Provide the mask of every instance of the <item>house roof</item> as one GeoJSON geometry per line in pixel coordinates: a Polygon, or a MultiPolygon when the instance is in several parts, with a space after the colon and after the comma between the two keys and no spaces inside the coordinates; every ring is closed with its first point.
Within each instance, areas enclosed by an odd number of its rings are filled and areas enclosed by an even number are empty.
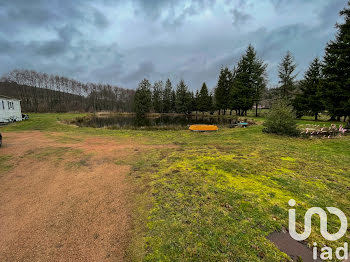
{"type": "Polygon", "coordinates": [[[0,95],[0,98],[7,99],[21,101],[18,99],[14,98],[2,95],[0,95]]]}

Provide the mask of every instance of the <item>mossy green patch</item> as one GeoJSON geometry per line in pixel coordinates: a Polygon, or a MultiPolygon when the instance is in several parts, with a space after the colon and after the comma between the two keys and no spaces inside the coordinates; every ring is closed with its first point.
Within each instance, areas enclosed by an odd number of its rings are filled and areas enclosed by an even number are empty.
{"type": "Polygon", "coordinates": [[[291,157],[281,157],[282,160],[291,162],[295,162],[297,160],[291,157]]]}
{"type": "Polygon", "coordinates": [[[9,155],[4,155],[0,156],[0,174],[1,174],[9,170],[13,167],[13,165],[10,161],[12,157],[9,155]]]}

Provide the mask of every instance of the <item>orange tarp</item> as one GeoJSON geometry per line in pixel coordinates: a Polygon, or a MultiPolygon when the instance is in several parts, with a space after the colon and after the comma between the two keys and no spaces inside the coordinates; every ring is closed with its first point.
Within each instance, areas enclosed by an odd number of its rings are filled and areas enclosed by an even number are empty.
{"type": "Polygon", "coordinates": [[[218,127],[214,125],[191,125],[189,128],[189,130],[194,131],[217,131],[218,129],[218,127]]]}

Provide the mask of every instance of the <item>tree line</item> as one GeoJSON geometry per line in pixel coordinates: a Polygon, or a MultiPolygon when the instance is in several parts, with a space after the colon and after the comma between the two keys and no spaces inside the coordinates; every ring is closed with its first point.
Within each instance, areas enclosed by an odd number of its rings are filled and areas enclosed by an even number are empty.
{"type": "Polygon", "coordinates": [[[164,85],[162,81],[157,81],[152,85],[146,78],[140,82],[135,94],[135,110],[138,115],[142,116],[151,111],[158,113],[177,113],[188,114],[194,111],[206,112],[214,111],[213,102],[213,96],[211,92],[210,94],[205,83],[204,82],[199,92],[193,93],[195,92],[189,90],[184,80],[181,80],[174,89],[169,78],[164,85]]]}
{"type": "Polygon", "coordinates": [[[247,115],[247,111],[254,108],[257,117],[259,105],[281,99],[285,100],[294,107],[298,117],[305,115],[313,115],[316,121],[320,112],[327,111],[332,120],[340,120],[343,116],[345,121],[350,115],[350,0],[348,6],[341,11],[339,15],[344,16],[344,23],[335,25],[338,31],[335,39],[327,44],[324,57],[322,61],[317,57],[312,61],[302,80],[296,80],[297,76],[296,70],[297,66],[291,53],[287,52],[278,66],[279,85],[274,88],[267,89],[267,78],[266,73],[267,65],[257,54],[253,46],[249,45],[235,67],[231,70],[227,67],[221,68],[216,87],[210,92],[204,82],[200,91],[190,92],[183,79],[178,84],[174,90],[168,78],[164,89],[162,81],[155,82],[153,86],[147,79],[141,81],[135,95],[135,110],[140,116],[152,111],[162,113],[174,112],[181,113],[190,113],[194,111],[211,112],[217,111],[219,115],[234,112],[238,115],[247,115]]]}
{"type": "Polygon", "coordinates": [[[129,112],[133,110],[133,104],[135,91],[114,86],[102,84],[88,83],[83,83],[66,77],[37,72],[32,70],[15,70],[3,76],[0,81],[4,83],[2,86],[11,86],[12,91],[8,91],[15,97],[21,100],[22,109],[26,112],[64,112],[73,111],[88,112],[108,110],[109,111],[121,111],[129,112]]]}

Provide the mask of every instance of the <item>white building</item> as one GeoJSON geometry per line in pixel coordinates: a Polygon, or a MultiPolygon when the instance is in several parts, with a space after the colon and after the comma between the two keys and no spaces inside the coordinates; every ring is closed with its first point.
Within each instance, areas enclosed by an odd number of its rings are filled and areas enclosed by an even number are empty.
{"type": "Polygon", "coordinates": [[[0,95],[0,122],[7,122],[22,121],[22,116],[21,109],[20,100],[0,95]]]}

